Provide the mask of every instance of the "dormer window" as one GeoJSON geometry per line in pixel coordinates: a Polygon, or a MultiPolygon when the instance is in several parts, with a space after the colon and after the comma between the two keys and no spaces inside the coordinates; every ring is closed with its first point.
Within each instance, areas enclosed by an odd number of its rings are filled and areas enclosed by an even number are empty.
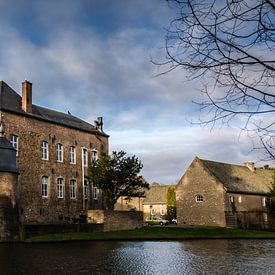
{"type": "Polygon", "coordinates": [[[56,146],[56,158],[57,162],[63,162],[63,148],[62,144],[58,143],[56,146]]]}

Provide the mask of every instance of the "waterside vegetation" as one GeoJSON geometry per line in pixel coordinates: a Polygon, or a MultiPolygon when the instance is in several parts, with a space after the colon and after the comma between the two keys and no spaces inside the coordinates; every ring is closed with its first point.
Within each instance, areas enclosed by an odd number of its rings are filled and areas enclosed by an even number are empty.
{"type": "Polygon", "coordinates": [[[67,241],[96,240],[135,240],[139,241],[150,240],[176,240],[199,239],[233,239],[237,238],[244,239],[275,239],[275,232],[251,230],[225,228],[205,227],[180,227],[144,227],[139,229],[124,231],[102,232],[83,232],[73,233],[51,234],[31,237],[26,239],[25,242],[44,242],[67,241]]]}

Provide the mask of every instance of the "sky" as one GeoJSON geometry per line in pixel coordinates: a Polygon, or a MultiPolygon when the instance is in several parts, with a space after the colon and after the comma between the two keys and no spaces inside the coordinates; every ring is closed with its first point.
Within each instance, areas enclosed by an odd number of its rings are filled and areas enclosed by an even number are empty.
{"type": "Polygon", "coordinates": [[[260,166],[261,153],[252,149],[252,141],[237,127],[229,126],[203,127],[190,122],[199,121],[199,107],[192,102],[201,100],[200,88],[202,84],[198,81],[189,81],[183,68],[163,75],[159,75],[165,68],[152,64],[151,59],[157,62],[165,59],[165,35],[170,22],[175,16],[175,11],[170,8],[165,0],[77,0],[46,0],[0,0],[0,78],[18,92],[21,92],[21,83],[25,78],[33,83],[33,103],[42,106],[74,115],[92,123],[100,115],[104,120],[104,131],[110,135],[110,152],[124,150],[130,155],[136,155],[144,165],[142,175],[150,182],[158,182],[162,184],[176,184],[195,157],[229,163],[242,164],[247,161],[254,161],[256,166],[260,166]]]}

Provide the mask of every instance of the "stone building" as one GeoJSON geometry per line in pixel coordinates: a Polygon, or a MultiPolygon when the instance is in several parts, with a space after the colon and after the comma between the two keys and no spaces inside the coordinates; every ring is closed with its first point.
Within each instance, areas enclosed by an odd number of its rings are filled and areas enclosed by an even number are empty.
{"type": "MultiPolygon", "coordinates": [[[[96,121],[94,126],[72,115],[59,112],[32,104],[32,83],[25,80],[22,84],[22,97],[4,82],[0,81],[0,119],[5,129],[5,135],[16,150],[16,165],[19,175],[17,193],[20,222],[28,224],[35,223],[53,223],[66,222],[85,217],[88,209],[103,209],[103,203],[101,192],[97,187],[88,182],[86,177],[88,163],[95,160],[100,154],[108,154],[108,136],[103,130],[103,122],[101,117],[96,121]]],[[[0,177],[0,184],[3,185],[3,181],[0,177]]]]}
{"type": "Polygon", "coordinates": [[[254,167],[254,163],[249,162],[242,166],[199,159],[197,156],[191,164],[177,185],[176,190],[177,213],[178,223],[180,225],[216,226],[225,227],[260,228],[267,228],[268,224],[268,209],[266,205],[268,195],[272,186],[272,175],[273,171],[266,169],[259,169],[254,167]]]}
{"type": "Polygon", "coordinates": [[[143,201],[143,208],[144,218],[148,218],[154,216],[162,217],[162,218],[166,217],[167,213],[167,201],[166,203],[167,192],[169,187],[175,185],[161,185],[157,183],[153,183],[150,187],[150,188],[146,194],[146,196],[143,201]]]}

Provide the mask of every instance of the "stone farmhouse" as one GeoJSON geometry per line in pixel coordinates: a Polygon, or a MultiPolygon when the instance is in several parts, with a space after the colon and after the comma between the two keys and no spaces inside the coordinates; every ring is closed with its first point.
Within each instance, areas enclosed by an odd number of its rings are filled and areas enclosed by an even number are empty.
{"type": "MultiPolygon", "coordinates": [[[[102,154],[108,154],[108,136],[103,130],[103,121],[101,117],[92,125],[72,115],[59,112],[35,105],[32,101],[32,83],[25,80],[22,84],[22,97],[4,82],[0,81],[0,112],[2,147],[0,159],[0,171],[2,162],[9,161],[3,157],[4,151],[11,152],[5,140],[9,140],[16,152],[16,167],[11,171],[14,175],[18,172],[18,182],[13,191],[5,190],[1,176],[0,181],[2,187],[0,197],[13,193],[18,199],[19,221],[24,224],[39,223],[60,223],[86,216],[87,209],[104,209],[103,202],[100,190],[86,180],[88,163],[102,154]]],[[[2,163],[2,170],[5,165],[9,168],[9,163],[2,163]]]]}
{"type": "Polygon", "coordinates": [[[153,183],[150,187],[150,190],[146,193],[146,197],[143,201],[143,208],[144,218],[148,218],[154,216],[165,218],[167,214],[167,204],[166,199],[168,188],[174,185],[161,185],[157,183],[153,183]]]}
{"type": "Polygon", "coordinates": [[[177,215],[178,225],[216,226],[225,227],[258,228],[262,229],[267,228],[269,220],[267,204],[267,198],[272,186],[272,170],[255,168],[254,163],[248,162],[243,166],[212,161],[200,159],[196,157],[178,183],[176,189],[177,215]]]}

